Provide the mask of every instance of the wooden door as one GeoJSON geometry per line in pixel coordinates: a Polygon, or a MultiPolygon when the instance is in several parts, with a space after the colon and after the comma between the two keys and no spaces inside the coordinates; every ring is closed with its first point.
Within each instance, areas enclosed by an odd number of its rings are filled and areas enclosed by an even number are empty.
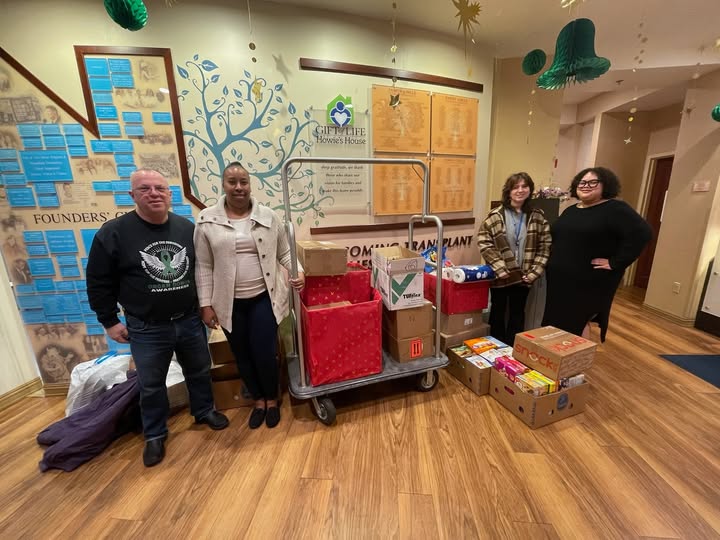
{"type": "Polygon", "coordinates": [[[661,223],[662,214],[672,169],[673,161],[672,157],[662,158],[655,161],[655,166],[646,214],[646,219],[652,228],[653,232],[652,238],[648,245],[640,256],[637,263],[635,276],[634,285],[641,288],[647,288],[661,223]]]}

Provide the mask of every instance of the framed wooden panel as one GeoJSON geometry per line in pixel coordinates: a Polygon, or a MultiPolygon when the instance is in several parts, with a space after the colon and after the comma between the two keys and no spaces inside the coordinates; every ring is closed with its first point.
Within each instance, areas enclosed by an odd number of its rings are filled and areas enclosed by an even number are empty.
{"type": "Polygon", "coordinates": [[[372,143],[374,152],[407,153],[427,155],[430,150],[430,92],[396,88],[385,86],[372,85],[372,143]],[[391,105],[392,100],[400,100],[396,106],[391,105]]]}
{"type": "Polygon", "coordinates": [[[474,200],[474,186],[476,161],[472,158],[450,157],[433,157],[431,164],[430,210],[432,213],[447,212],[472,211],[474,200]]]}
{"type": "MultiPolygon", "coordinates": [[[[371,173],[373,181],[373,215],[393,215],[414,214],[422,212],[423,180],[423,174],[420,168],[407,165],[373,165],[371,173]]],[[[428,160],[425,156],[387,155],[382,157],[396,157],[420,159],[428,165],[428,160]]]]}
{"type": "Polygon", "coordinates": [[[432,94],[432,122],[431,153],[437,154],[475,156],[477,145],[478,105],[478,99],[442,94],[432,94]]]}

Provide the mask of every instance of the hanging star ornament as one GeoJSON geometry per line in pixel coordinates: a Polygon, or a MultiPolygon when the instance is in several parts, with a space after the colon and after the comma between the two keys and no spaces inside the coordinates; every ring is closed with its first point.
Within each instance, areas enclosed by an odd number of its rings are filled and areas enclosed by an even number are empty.
{"type": "Polygon", "coordinates": [[[459,18],[458,27],[459,31],[462,27],[465,40],[467,41],[468,34],[472,35],[473,25],[479,24],[478,17],[482,8],[480,4],[476,2],[471,2],[468,0],[452,0],[457,12],[455,16],[459,18]]]}
{"type": "Polygon", "coordinates": [[[624,142],[626,145],[632,143],[632,141],[631,137],[627,137],[629,138],[624,139],[624,142]]]}

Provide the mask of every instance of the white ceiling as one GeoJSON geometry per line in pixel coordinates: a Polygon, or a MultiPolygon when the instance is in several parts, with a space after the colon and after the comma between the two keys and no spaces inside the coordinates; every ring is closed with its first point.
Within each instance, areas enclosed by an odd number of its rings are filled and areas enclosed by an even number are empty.
{"type": "MultiPolygon", "coordinates": [[[[569,8],[561,8],[561,0],[477,0],[482,8],[473,35],[477,45],[485,47],[498,57],[521,57],[534,48],[541,48],[549,55],[553,54],[556,38],[562,27],[574,18],[585,17],[592,19],[596,27],[595,51],[597,55],[611,59],[611,72],[588,84],[571,86],[565,90],[564,101],[568,104],[578,104],[601,93],[620,89],[661,89],[687,82],[696,71],[702,73],[720,67],[720,48],[715,46],[720,34],[720,0],[578,0],[569,8]],[[638,34],[648,38],[642,44],[638,34]],[[619,86],[617,80],[625,80],[619,86]]],[[[395,0],[398,33],[407,25],[455,36],[462,35],[458,28],[457,10],[452,0],[395,0]]],[[[276,3],[307,6],[377,19],[385,24],[393,17],[392,0],[271,0],[276,3]]],[[[666,93],[665,100],[670,99],[670,93],[666,93]]],[[[682,92],[676,91],[679,101],[682,92]]]]}

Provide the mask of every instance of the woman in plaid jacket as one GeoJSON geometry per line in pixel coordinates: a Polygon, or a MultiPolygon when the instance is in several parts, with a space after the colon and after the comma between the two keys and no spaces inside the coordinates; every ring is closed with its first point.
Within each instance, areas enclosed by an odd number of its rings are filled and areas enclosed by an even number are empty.
{"type": "Polygon", "coordinates": [[[524,331],[525,308],[530,286],[543,272],[549,258],[551,242],[550,228],[541,210],[531,208],[529,203],[535,185],[527,172],[512,174],[506,181],[502,193],[502,205],[492,209],[480,228],[478,235],[478,245],[485,262],[492,267],[496,275],[491,294],[490,326],[492,336],[512,346],[516,333],[524,331]]]}

